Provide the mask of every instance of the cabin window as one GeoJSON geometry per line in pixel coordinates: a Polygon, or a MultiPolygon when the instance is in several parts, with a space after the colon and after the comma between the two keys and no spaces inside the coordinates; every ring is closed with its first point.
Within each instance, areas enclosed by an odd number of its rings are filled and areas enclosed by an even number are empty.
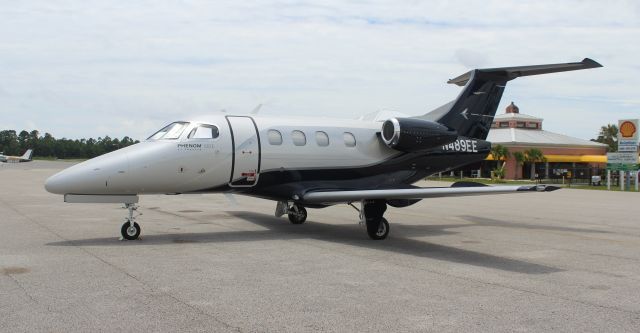
{"type": "Polygon", "coordinates": [[[317,131],[316,134],[316,141],[319,147],[320,146],[328,146],[329,144],[329,138],[326,132],[321,131],[317,131]]]}
{"type": "Polygon", "coordinates": [[[356,145],[356,141],[355,137],[352,133],[348,132],[345,132],[343,135],[345,145],[348,147],[355,147],[356,145]]]}
{"type": "Polygon", "coordinates": [[[517,127],[520,128],[524,128],[525,126],[525,122],[517,122],[517,127]]]}
{"type": "Polygon", "coordinates": [[[538,128],[538,123],[527,123],[527,127],[529,128],[536,129],[538,128]]]}
{"type": "Polygon", "coordinates": [[[168,139],[173,140],[178,139],[189,124],[188,122],[175,122],[166,126],[149,137],[147,140],[153,140],[168,139]]]}
{"type": "Polygon", "coordinates": [[[301,131],[297,130],[293,130],[291,134],[292,140],[295,146],[302,146],[306,145],[306,138],[305,134],[301,131]]]}
{"type": "Polygon", "coordinates": [[[268,140],[271,145],[281,145],[283,141],[282,136],[280,132],[276,130],[269,130],[268,133],[268,140]]]}
{"type": "Polygon", "coordinates": [[[217,127],[213,125],[202,124],[192,129],[188,136],[189,139],[213,139],[219,137],[219,131],[217,127]]]}
{"type": "Polygon", "coordinates": [[[507,122],[500,122],[499,125],[499,127],[504,128],[509,127],[509,123],[507,122]]]}

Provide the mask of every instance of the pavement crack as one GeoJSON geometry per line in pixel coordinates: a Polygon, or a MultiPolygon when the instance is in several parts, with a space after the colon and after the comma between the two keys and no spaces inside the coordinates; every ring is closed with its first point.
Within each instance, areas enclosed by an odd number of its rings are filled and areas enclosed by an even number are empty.
{"type": "Polygon", "coordinates": [[[32,302],[38,304],[37,300],[32,296],[20,282],[19,280],[15,278],[12,274],[7,274],[7,275],[18,287],[29,299],[32,302]]]}

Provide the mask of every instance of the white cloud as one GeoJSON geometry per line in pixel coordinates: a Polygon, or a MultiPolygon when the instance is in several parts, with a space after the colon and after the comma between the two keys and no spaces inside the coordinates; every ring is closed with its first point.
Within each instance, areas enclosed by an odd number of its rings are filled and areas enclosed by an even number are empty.
{"type": "Polygon", "coordinates": [[[474,66],[492,67],[573,61],[589,56],[606,65],[601,69],[519,79],[509,84],[500,109],[513,99],[523,110],[545,118],[545,128],[562,127],[564,133],[588,139],[603,124],[623,117],[640,117],[636,92],[640,71],[635,55],[640,53],[640,5],[635,1],[477,1],[450,1],[442,3],[407,1],[326,2],[322,5],[291,1],[236,2],[185,1],[179,2],[138,1],[85,1],[79,2],[21,1],[2,5],[0,15],[0,126],[16,125],[29,128],[29,118],[57,137],[132,136],[141,139],[168,121],[224,109],[230,112],[248,112],[261,102],[265,104],[260,114],[330,115],[351,118],[380,109],[390,109],[409,114],[421,114],[454,98],[460,89],[444,83],[474,66]]]}

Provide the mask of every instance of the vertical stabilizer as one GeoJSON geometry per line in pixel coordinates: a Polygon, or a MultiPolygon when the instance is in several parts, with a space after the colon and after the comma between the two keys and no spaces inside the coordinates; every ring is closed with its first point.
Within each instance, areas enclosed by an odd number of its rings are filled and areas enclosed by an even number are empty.
{"type": "Polygon", "coordinates": [[[21,157],[21,160],[31,160],[32,158],[33,151],[32,149],[28,149],[21,157]]]}
{"type": "Polygon", "coordinates": [[[438,108],[418,118],[439,122],[451,129],[457,131],[460,136],[484,140],[487,136],[507,82],[521,76],[536,75],[601,67],[603,66],[587,57],[580,62],[542,65],[480,69],[475,69],[448,81],[448,83],[465,87],[457,99],[438,108]]]}

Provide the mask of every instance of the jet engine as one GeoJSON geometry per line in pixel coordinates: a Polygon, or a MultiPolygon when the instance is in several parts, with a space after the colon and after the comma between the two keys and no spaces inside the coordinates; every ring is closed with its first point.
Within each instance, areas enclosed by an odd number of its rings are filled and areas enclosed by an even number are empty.
{"type": "Polygon", "coordinates": [[[383,122],[381,134],[382,139],[387,146],[394,149],[406,152],[413,152],[425,150],[448,144],[455,141],[458,137],[457,132],[450,130],[445,126],[436,122],[414,118],[392,118],[383,122]]]}

